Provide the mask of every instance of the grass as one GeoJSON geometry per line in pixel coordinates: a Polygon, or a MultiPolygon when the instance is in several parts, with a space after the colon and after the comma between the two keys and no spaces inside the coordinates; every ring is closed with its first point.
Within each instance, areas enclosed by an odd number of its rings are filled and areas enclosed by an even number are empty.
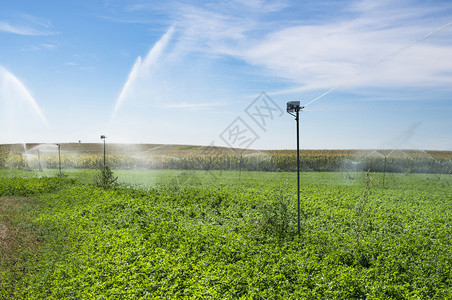
{"type": "MultiPolygon", "coordinates": [[[[207,185],[224,184],[251,185],[260,182],[271,182],[275,180],[279,182],[292,181],[296,178],[295,172],[221,171],[215,170],[211,171],[193,170],[149,170],[145,169],[127,170],[113,170],[114,175],[118,177],[117,183],[127,186],[144,187],[153,187],[164,184],[182,184],[207,185]]],[[[437,186],[442,187],[452,186],[452,174],[412,174],[386,173],[385,185],[389,188],[402,188],[431,189],[437,186]],[[416,185],[411,184],[416,181],[416,185]]],[[[330,186],[356,186],[364,183],[366,179],[366,172],[301,172],[301,184],[316,184],[330,186]]],[[[14,170],[4,170],[0,169],[0,178],[13,178],[18,177],[23,178],[58,177],[58,170],[54,170],[50,169],[43,172],[36,171],[14,170]]],[[[65,169],[64,174],[71,178],[75,178],[80,182],[86,184],[91,184],[98,170],[88,169],[65,169]]],[[[371,173],[374,186],[383,186],[383,173],[371,173]]]]}

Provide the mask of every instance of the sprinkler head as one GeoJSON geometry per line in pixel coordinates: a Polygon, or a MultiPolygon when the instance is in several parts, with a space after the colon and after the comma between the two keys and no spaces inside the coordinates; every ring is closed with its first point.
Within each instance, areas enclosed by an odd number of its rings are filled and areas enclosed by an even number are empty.
{"type": "Polygon", "coordinates": [[[287,112],[290,113],[296,112],[304,108],[305,107],[300,107],[300,101],[290,101],[288,102],[287,103],[287,112]]]}
{"type": "Polygon", "coordinates": [[[107,137],[105,135],[101,135],[100,137],[101,139],[105,139],[107,137]]]}

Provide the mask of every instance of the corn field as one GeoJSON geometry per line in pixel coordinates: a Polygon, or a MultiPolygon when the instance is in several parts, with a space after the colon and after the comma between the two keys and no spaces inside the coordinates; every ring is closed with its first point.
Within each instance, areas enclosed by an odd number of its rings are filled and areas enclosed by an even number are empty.
{"type": "MultiPolygon", "coordinates": [[[[144,144],[137,148],[114,145],[108,145],[106,156],[107,164],[114,169],[158,169],[187,170],[226,170],[249,171],[288,172],[297,171],[297,160],[296,151],[290,150],[257,151],[253,150],[244,150],[240,151],[216,147],[178,146],[153,146],[146,148],[144,144]]],[[[442,151],[418,152],[411,150],[396,153],[385,150],[368,152],[349,150],[302,150],[300,157],[300,170],[307,172],[357,172],[364,171],[396,173],[433,173],[452,174],[452,152],[442,151]]],[[[34,147],[26,151],[6,145],[0,146],[0,169],[58,169],[61,161],[61,169],[95,169],[103,164],[103,154],[102,147],[97,144],[90,145],[82,144],[83,148],[77,149],[78,144],[63,144],[59,156],[57,148],[34,147]]]]}

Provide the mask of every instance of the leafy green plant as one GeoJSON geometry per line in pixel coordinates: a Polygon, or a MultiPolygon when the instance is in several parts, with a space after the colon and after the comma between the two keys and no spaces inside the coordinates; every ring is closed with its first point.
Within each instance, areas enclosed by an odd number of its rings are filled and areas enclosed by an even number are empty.
{"type": "MultiPolygon", "coordinates": [[[[380,174],[369,173],[364,186],[348,186],[336,183],[343,175],[330,173],[309,173],[303,176],[303,238],[290,238],[296,235],[296,213],[293,197],[295,190],[293,173],[243,172],[241,180],[225,180],[218,184],[203,171],[196,172],[202,186],[184,186],[174,189],[164,186],[147,189],[119,187],[113,190],[105,190],[64,178],[0,178],[0,195],[22,195],[33,201],[27,219],[8,218],[9,224],[32,230],[30,237],[40,245],[21,265],[3,265],[7,270],[0,274],[0,299],[192,299],[204,298],[223,299],[449,299],[452,292],[450,271],[452,267],[451,226],[451,189],[437,180],[425,180],[424,176],[395,174],[398,183],[384,189],[370,179],[378,179],[380,174]],[[19,271],[13,285],[3,289],[14,269],[19,271]],[[290,185],[281,187],[287,174],[290,185]]],[[[180,172],[164,172],[169,182],[180,172]]],[[[24,243],[18,251],[29,251],[24,243]]],[[[135,176],[142,178],[146,173],[139,172],[135,176]]],[[[452,175],[443,175],[450,181],[452,175]]]]}
{"type": "Polygon", "coordinates": [[[364,186],[364,189],[361,196],[357,202],[354,208],[354,218],[355,216],[354,225],[354,230],[356,243],[355,252],[357,255],[357,259],[361,264],[363,259],[362,253],[363,247],[362,243],[363,235],[365,234],[365,230],[367,221],[367,208],[371,191],[370,190],[372,179],[370,175],[370,170],[367,170],[364,186]]]}
{"type": "Polygon", "coordinates": [[[73,184],[75,180],[71,178],[44,177],[42,178],[15,178],[1,179],[0,182],[0,197],[5,196],[28,196],[37,195],[45,193],[53,192],[64,187],[64,186],[73,184]]]}
{"type": "Polygon", "coordinates": [[[101,167],[95,175],[94,180],[94,184],[98,187],[100,187],[104,189],[109,189],[113,188],[117,186],[117,183],[118,177],[114,175],[114,174],[110,167],[108,165],[104,167],[101,167]]]}
{"type": "Polygon", "coordinates": [[[189,171],[184,171],[179,174],[172,180],[171,184],[179,186],[194,185],[201,185],[201,182],[199,178],[193,170],[187,170],[189,171]]]}
{"type": "Polygon", "coordinates": [[[286,190],[287,186],[287,182],[284,186],[274,193],[273,199],[270,201],[265,201],[260,208],[261,218],[259,223],[260,229],[264,235],[274,236],[280,239],[287,237],[290,233],[291,226],[293,223],[292,219],[296,217],[291,211],[290,203],[292,199],[288,195],[286,190]]]}

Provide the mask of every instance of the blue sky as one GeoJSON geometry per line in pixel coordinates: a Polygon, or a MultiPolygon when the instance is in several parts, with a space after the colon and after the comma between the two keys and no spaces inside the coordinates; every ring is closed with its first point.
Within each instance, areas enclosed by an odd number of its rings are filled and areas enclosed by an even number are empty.
{"type": "Polygon", "coordinates": [[[0,143],[43,142],[101,142],[100,135],[105,133],[108,142],[212,145],[266,149],[295,149],[295,121],[285,110],[286,102],[296,100],[307,105],[301,114],[301,147],[307,149],[371,149],[380,148],[452,150],[452,3],[448,1],[234,1],[164,1],[134,0],[24,1],[1,1],[0,9],[0,143]]]}

